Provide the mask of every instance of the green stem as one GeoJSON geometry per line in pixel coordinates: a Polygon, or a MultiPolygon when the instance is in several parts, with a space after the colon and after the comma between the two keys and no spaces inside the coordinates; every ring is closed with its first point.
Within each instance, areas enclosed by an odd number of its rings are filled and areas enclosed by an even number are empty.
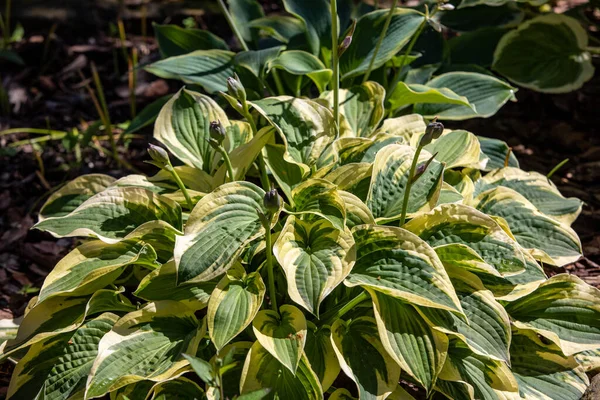
{"type": "MultiPolygon", "coordinates": [[[[260,178],[262,186],[265,191],[269,191],[271,188],[267,172],[265,163],[264,158],[260,151],[257,158],[257,161],[260,173],[260,178]]],[[[257,129],[255,121],[246,105],[243,115],[247,120],[251,127],[253,137],[257,136],[257,129]]]]}
{"type": "Polygon", "coordinates": [[[412,182],[418,161],[422,148],[422,146],[418,146],[415,153],[414,157],[412,161],[406,186],[404,194],[400,224],[399,226],[402,227],[405,223],[407,211],[410,192],[412,186],[412,182]]]}
{"type": "Polygon", "coordinates": [[[219,0],[219,4],[222,11],[229,25],[241,46],[244,51],[248,51],[249,49],[246,43],[243,38],[241,33],[235,24],[223,0],[219,0]]]}
{"type": "Polygon", "coordinates": [[[363,79],[363,83],[367,82],[375,61],[377,55],[380,49],[381,45],[389,27],[393,14],[399,0],[393,0],[392,6],[390,8],[385,21],[383,29],[380,35],[373,54],[370,61],[369,66],[363,79]]]}
{"type": "Polygon", "coordinates": [[[565,159],[555,166],[547,175],[547,179],[549,179],[561,168],[567,163],[569,162],[569,158],[565,159]]]}
{"type": "Polygon", "coordinates": [[[282,82],[276,69],[272,69],[272,73],[276,86],[277,90],[279,95],[283,95],[285,94],[285,90],[283,86],[282,82]]]}
{"type": "Polygon", "coordinates": [[[341,308],[331,315],[329,316],[324,316],[323,321],[323,325],[329,325],[336,320],[340,318],[364,301],[368,300],[369,296],[367,292],[363,291],[358,295],[347,303],[341,308]]]}
{"type": "Polygon", "coordinates": [[[4,41],[3,45],[5,49],[9,47],[9,42],[11,33],[10,31],[11,29],[10,25],[11,11],[11,0],[6,0],[5,9],[5,21],[3,29],[4,33],[4,41]]]}
{"type": "Polygon", "coordinates": [[[338,29],[337,0],[331,0],[331,24],[332,46],[331,53],[332,51],[333,89],[333,110],[337,136],[339,136],[340,117],[339,104],[340,73],[339,68],[338,45],[338,29]]]}
{"type": "Polygon", "coordinates": [[[233,171],[232,165],[228,154],[226,150],[221,146],[219,146],[219,151],[221,154],[223,158],[226,165],[230,182],[234,182],[235,181],[235,177],[233,171]]]}
{"type": "MultiPolygon", "coordinates": [[[[269,291],[269,295],[271,302],[271,306],[274,311],[278,312],[277,302],[276,297],[276,293],[273,266],[272,243],[271,230],[270,226],[265,226],[266,233],[265,237],[266,245],[266,258],[268,278],[269,291]]],[[[270,223],[270,219],[267,215],[267,218],[270,223]]]]}
{"type": "Polygon", "coordinates": [[[168,172],[170,172],[173,178],[178,186],[182,192],[185,198],[188,205],[189,210],[191,211],[194,207],[192,200],[183,182],[174,168],[169,164],[166,168],[168,172]]]}
{"type": "Polygon", "coordinates": [[[388,90],[386,94],[386,101],[389,99],[395,90],[399,81],[400,75],[402,72],[403,68],[407,65],[408,57],[412,51],[414,46],[425,26],[427,22],[423,21],[413,36],[401,61],[401,63],[392,81],[392,86],[388,90]]]}

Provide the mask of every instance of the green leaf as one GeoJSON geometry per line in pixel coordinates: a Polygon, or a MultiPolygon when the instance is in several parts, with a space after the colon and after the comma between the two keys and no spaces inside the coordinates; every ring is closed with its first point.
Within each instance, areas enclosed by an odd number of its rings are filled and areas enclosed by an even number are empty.
{"type": "Polygon", "coordinates": [[[407,84],[403,82],[398,82],[397,86],[388,100],[390,103],[390,108],[393,110],[412,104],[428,103],[447,104],[457,104],[473,108],[466,97],[458,95],[448,88],[443,88],[435,89],[422,84],[407,84]]]}
{"type": "Polygon", "coordinates": [[[448,346],[448,339],[446,335],[433,329],[427,324],[413,307],[399,300],[376,291],[369,290],[372,300],[380,338],[385,349],[395,362],[408,374],[429,392],[432,388],[444,363],[448,346]]]}
{"type": "Polygon", "coordinates": [[[346,221],[346,226],[351,229],[355,226],[365,224],[375,224],[374,218],[371,212],[365,204],[358,197],[351,193],[342,190],[338,190],[338,193],[344,201],[345,205],[347,218],[346,221]]]}
{"type": "MultiPolygon", "coordinates": [[[[363,16],[358,20],[351,45],[343,54],[340,59],[340,70],[343,80],[363,74],[367,71],[380,36],[374,33],[381,31],[389,10],[377,10],[363,16]]],[[[373,70],[379,68],[393,57],[406,45],[425,19],[424,15],[417,11],[405,8],[395,8],[389,27],[378,51],[373,66],[373,70]]]]}
{"type": "Polygon", "coordinates": [[[184,377],[178,377],[178,378],[156,384],[152,389],[152,400],[179,400],[196,399],[200,400],[205,398],[205,394],[201,387],[195,382],[184,377]]]}
{"type": "Polygon", "coordinates": [[[262,347],[266,350],[291,372],[295,375],[302,357],[307,335],[307,327],[306,320],[301,310],[292,305],[285,304],[280,307],[278,312],[271,310],[261,310],[252,322],[254,333],[262,347]]]}
{"type": "Polygon", "coordinates": [[[61,259],[46,278],[39,294],[38,303],[50,297],[57,295],[67,295],[75,296],[91,294],[111,283],[121,274],[126,266],[131,264],[142,265],[152,269],[160,266],[156,261],[156,253],[152,247],[145,243],[134,240],[125,240],[115,244],[107,244],[97,240],[82,244],[61,259]]]}
{"type": "Polygon", "coordinates": [[[287,12],[297,17],[303,22],[309,51],[315,55],[319,55],[322,48],[331,49],[331,14],[329,2],[325,0],[284,0],[283,3],[287,12]]]}
{"type": "Polygon", "coordinates": [[[248,354],[245,362],[240,383],[241,394],[244,395],[263,389],[270,388],[271,392],[267,396],[262,398],[269,400],[282,399],[307,400],[321,400],[323,397],[323,393],[317,377],[311,368],[306,356],[302,355],[297,369],[295,374],[292,373],[274,357],[257,341],[253,345],[248,354]]]}
{"type": "Polygon", "coordinates": [[[50,400],[64,400],[72,398],[85,389],[86,381],[96,357],[99,343],[104,334],[108,333],[118,319],[116,314],[106,313],[87,322],[74,331],[56,336],[39,342],[30,347],[25,356],[20,359],[13,373],[8,391],[8,397],[15,399],[27,399],[42,398],[50,400]]]}
{"type": "Polygon", "coordinates": [[[426,125],[422,116],[418,114],[409,114],[399,117],[385,119],[376,133],[386,133],[393,136],[402,137],[406,143],[410,143],[412,136],[419,135],[424,133],[427,125],[426,125]]]}
{"type": "Polygon", "coordinates": [[[254,0],[227,0],[232,18],[233,22],[240,31],[243,40],[249,42],[254,40],[255,38],[249,24],[253,20],[259,18],[264,17],[264,13],[262,7],[258,1],[254,0]]]}
{"type": "Polygon", "coordinates": [[[37,223],[34,227],[40,230],[49,232],[57,237],[94,236],[107,243],[116,243],[125,238],[146,223],[159,220],[165,221],[175,229],[180,230],[182,225],[181,208],[176,202],[145,189],[134,187],[111,187],[95,195],[84,202],[68,215],[47,218],[37,223]]]}
{"type": "Polygon", "coordinates": [[[420,215],[407,223],[404,228],[417,235],[433,247],[450,244],[462,244],[471,248],[488,264],[492,266],[502,275],[514,275],[524,271],[525,263],[522,253],[517,244],[492,218],[471,207],[458,204],[445,204],[438,207],[430,213],[420,215]]]}
{"type": "Polygon", "coordinates": [[[321,154],[336,136],[335,125],[332,113],[329,109],[314,101],[285,96],[267,98],[253,102],[254,108],[276,128],[282,137],[286,146],[285,160],[309,167],[315,165],[321,154]]]}
{"type": "Polygon", "coordinates": [[[41,221],[47,218],[64,216],[72,212],[84,202],[94,195],[103,191],[114,183],[116,179],[110,176],[101,174],[89,174],[80,176],[69,182],[58,190],[50,195],[42,207],[39,214],[39,220],[41,221]]]}
{"type": "Polygon", "coordinates": [[[581,256],[582,252],[580,240],[574,230],[567,225],[559,222],[542,214],[524,197],[515,191],[505,187],[499,187],[487,191],[478,196],[476,200],[478,209],[490,215],[501,217],[507,222],[511,232],[519,244],[530,251],[535,258],[550,264],[560,266],[577,261],[581,256]]]}
{"type": "Polygon", "coordinates": [[[284,47],[282,46],[278,46],[259,50],[242,51],[236,54],[235,58],[235,62],[237,66],[244,68],[251,72],[254,77],[261,79],[263,78],[266,68],[278,57],[284,47]]]}
{"type": "Polygon", "coordinates": [[[164,105],[171,99],[173,95],[169,94],[159,98],[148,105],[132,119],[123,134],[130,134],[136,132],[145,127],[149,125],[154,123],[164,105]]]}
{"type": "Polygon", "coordinates": [[[436,389],[444,394],[449,398],[459,400],[466,399],[495,400],[514,399],[518,398],[518,387],[516,379],[507,365],[502,362],[485,358],[474,354],[468,348],[458,341],[452,341],[450,345],[446,362],[437,382],[436,389]],[[462,396],[456,396],[454,391],[462,392],[462,396]],[[468,397],[464,396],[469,393],[468,397]]]}
{"type": "Polygon", "coordinates": [[[308,174],[309,170],[307,166],[288,161],[285,159],[286,155],[286,146],[280,145],[267,144],[264,148],[265,161],[280,187],[288,199],[292,196],[292,189],[300,183],[304,176],[308,174]]]}
{"type": "Polygon", "coordinates": [[[249,23],[249,27],[263,30],[269,35],[279,41],[287,44],[293,37],[304,33],[304,24],[300,19],[290,16],[272,15],[266,17],[255,19],[249,23]]]}
{"type": "Polygon", "coordinates": [[[449,312],[431,308],[418,308],[422,316],[436,329],[446,334],[453,335],[462,341],[475,353],[484,357],[501,361],[510,362],[509,346],[511,341],[511,324],[508,315],[501,304],[496,301],[492,293],[484,288],[480,281],[472,275],[459,270],[451,270],[450,275],[458,296],[463,311],[467,319],[463,320],[449,312]]]}
{"type": "Polygon", "coordinates": [[[13,63],[20,66],[26,66],[25,62],[19,54],[12,50],[2,49],[0,51],[0,60],[5,60],[13,63]]]}
{"type": "Polygon", "coordinates": [[[510,315],[515,326],[521,329],[532,330],[550,340],[560,347],[564,354],[568,356],[582,351],[595,349],[600,347],[600,291],[588,285],[574,275],[559,274],[554,276],[541,284],[535,291],[506,305],[506,310],[510,315]]]}
{"type": "Polygon", "coordinates": [[[521,397],[527,400],[540,399],[549,400],[554,399],[579,400],[589,384],[589,380],[573,356],[565,356],[559,347],[553,344],[545,344],[534,333],[525,331],[518,331],[518,334],[514,335],[511,345],[512,360],[511,365],[513,373],[519,385],[519,390],[521,397]]]}
{"type": "Polygon", "coordinates": [[[214,379],[215,375],[212,365],[208,362],[200,358],[188,355],[189,354],[183,354],[183,357],[187,360],[194,371],[202,381],[211,386],[214,386],[216,383],[214,379]]]}
{"type": "Polygon", "coordinates": [[[143,68],[147,71],[164,79],[178,79],[189,84],[197,84],[202,86],[207,92],[212,93],[227,90],[226,83],[226,79],[233,75],[233,58],[235,53],[224,50],[216,50],[197,50],[187,54],[167,58],[148,65],[143,68]]]}
{"type": "Polygon", "coordinates": [[[213,49],[230,50],[225,41],[208,31],[197,29],[187,29],[174,25],[165,25],[153,24],[153,28],[160,52],[163,58],[183,55],[198,50],[209,50],[213,49]]]}
{"type": "Polygon", "coordinates": [[[111,331],[104,336],[99,344],[98,355],[95,360],[88,380],[85,397],[90,398],[100,397],[127,384],[144,379],[159,382],[171,378],[175,372],[188,363],[182,357],[182,353],[195,354],[200,339],[204,334],[192,310],[181,304],[174,301],[162,301],[164,302],[149,303],[141,309],[130,313],[120,319],[111,331]]]}
{"type": "Polygon", "coordinates": [[[345,283],[348,287],[361,285],[413,304],[443,309],[462,314],[460,304],[446,271],[432,248],[426,243],[413,234],[401,228],[385,226],[362,226],[354,228],[353,233],[357,248],[357,257],[356,262],[345,283]]]}
{"type": "Polygon", "coordinates": [[[450,50],[450,57],[453,64],[458,65],[470,64],[488,68],[492,65],[495,49],[502,36],[510,30],[506,28],[496,27],[488,27],[470,32],[462,33],[461,35],[451,38],[448,42],[450,50]]]}
{"type": "Polygon", "coordinates": [[[375,320],[369,317],[360,317],[349,322],[339,319],[331,326],[332,338],[334,348],[342,369],[346,375],[356,382],[360,399],[385,399],[397,386],[400,374],[400,368],[386,351],[379,337],[375,320]]]}
{"type": "MultiPolygon", "coordinates": [[[[317,57],[310,53],[299,50],[288,50],[281,54],[269,64],[270,69],[281,69],[293,75],[302,76],[306,76],[314,82],[320,92],[324,91],[332,76],[332,71],[325,66],[317,57]]],[[[299,91],[300,87],[295,88],[299,91]]]]}
{"type": "Polygon", "coordinates": [[[174,300],[184,304],[194,310],[199,310],[207,306],[211,295],[218,282],[214,280],[204,282],[177,284],[177,273],[174,261],[170,261],[157,269],[151,272],[142,279],[138,287],[133,294],[138,297],[147,301],[174,300]]]}
{"type": "Polygon", "coordinates": [[[356,398],[352,396],[352,394],[346,389],[340,388],[338,389],[337,389],[330,395],[329,400],[356,400],[356,398]]]}
{"type": "Polygon", "coordinates": [[[282,267],[286,276],[288,292],[291,299],[313,314],[319,316],[319,305],[330,292],[344,280],[352,268],[356,254],[353,237],[349,229],[342,230],[336,229],[327,219],[317,219],[310,222],[300,220],[290,215],[273,248],[273,252],[277,260],[282,267]]]}
{"type": "Polygon", "coordinates": [[[385,133],[379,133],[368,138],[358,137],[343,137],[336,140],[333,145],[337,154],[337,163],[341,165],[346,165],[350,163],[373,163],[378,152],[383,148],[390,144],[405,144],[404,138],[400,136],[392,136],[385,133]]]}
{"type": "Polygon", "coordinates": [[[440,23],[454,31],[465,32],[475,31],[482,28],[495,27],[515,27],[523,21],[525,14],[523,10],[518,7],[517,2],[500,0],[462,0],[459,8],[451,11],[444,11],[439,13],[440,17],[440,23]],[[485,3],[493,3],[490,7],[485,3]]]}
{"type": "Polygon", "coordinates": [[[368,194],[369,186],[371,180],[372,168],[372,164],[368,163],[351,163],[340,167],[325,176],[324,179],[334,184],[338,187],[338,191],[347,191],[358,197],[361,201],[365,200],[368,194]]]}
{"type": "Polygon", "coordinates": [[[227,274],[223,277],[211,295],[207,312],[207,322],[209,334],[218,351],[222,349],[225,345],[246,328],[252,321],[261,307],[266,289],[263,281],[259,273],[255,272],[247,274],[239,263],[228,270],[227,274]]]}
{"type": "Polygon", "coordinates": [[[493,69],[497,71],[519,85],[541,92],[552,93],[562,93],[576,90],[593,77],[594,71],[590,53],[586,51],[588,44],[588,36],[586,31],[575,18],[553,13],[545,15],[541,15],[520,25],[517,29],[510,32],[503,36],[498,45],[494,54],[493,69]]]}
{"type": "MultiPolygon", "coordinates": [[[[379,223],[387,222],[400,219],[404,200],[404,193],[409,177],[410,167],[415,155],[415,149],[409,146],[392,144],[385,147],[378,152],[375,159],[369,193],[366,203],[379,223]]],[[[409,216],[431,210],[437,203],[442,182],[444,165],[434,159],[425,172],[412,186],[408,200],[407,212],[409,216]]],[[[417,167],[424,165],[432,156],[427,151],[423,151],[419,156],[417,167]]]]}
{"type": "Polygon", "coordinates": [[[426,86],[436,89],[446,88],[461,96],[465,96],[473,108],[460,105],[444,104],[416,104],[414,112],[421,114],[426,118],[437,117],[442,120],[462,120],[477,117],[487,118],[493,115],[509,100],[515,100],[516,89],[504,82],[492,76],[470,72],[449,72],[438,76],[428,82],[426,86]]]}
{"type": "MultiPolygon", "coordinates": [[[[177,265],[178,285],[187,282],[199,282],[211,280],[225,272],[234,262],[247,244],[263,235],[265,231],[260,219],[259,211],[266,215],[268,211],[264,208],[263,201],[265,193],[262,189],[249,182],[233,182],[222,185],[214,191],[200,200],[191,213],[185,227],[185,236],[177,236],[174,258],[177,265]]],[[[272,224],[276,221],[277,215],[275,215],[272,224]]]]}
{"type": "Polygon", "coordinates": [[[480,144],[476,136],[470,132],[462,130],[455,130],[443,135],[438,139],[424,147],[430,154],[436,154],[435,159],[440,162],[445,163],[446,168],[469,167],[479,167],[480,144]]]}
{"type": "Polygon", "coordinates": [[[574,222],[580,213],[582,208],[582,201],[576,198],[565,198],[551,181],[543,175],[536,172],[526,172],[517,168],[507,167],[492,172],[477,181],[475,195],[499,186],[507,187],[514,190],[524,196],[542,213],[559,221],[569,225],[574,222]]]}
{"type": "Polygon", "coordinates": [[[226,113],[208,96],[183,88],[168,101],[162,109],[157,119],[154,130],[154,138],[162,143],[179,159],[189,166],[211,173],[212,161],[215,150],[209,145],[210,133],[210,122],[215,121],[220,121],[225,129],[229,129],[230,123],[226,113]]]}
{"type": "Polygon", "coordinates": [[[519,168],[519,163],[516,157],[505,142],[497,139],[489,138],[478,136],[482,153],[486,157],[489,159],[484,170],[487,171],[503,167],[505,162],[506,156],[510,153],[508,163],[509,166],[519,168]]]}
{"type": "MultiPolygon", "coordinates": [[[[381,85],[375,82],[370,81],[347,89],[341,89],[339,92],[339,98],[340,112],[351,127],[354,136],[361,137],[369,137],[378,126],[384,116],[385,110],[384,106],[385,90],[381,85]]],[[[327,99],[330,105],[333,105],[333,92],[329,91],[322,94],[321,97],[327,99]]]]}
{"type": "Polygon", "coordinates": [[[319,380],[324,391],[328,390],[338,376],[341,369],[331,341],[331,332],[329,326],[324,326],[314,330],[309,327],[304,352],[312,368],[319,380]]]}
{"type": "Polygon", "coordinates": [[[292,199],[294,206],[294,211],[289,211],[290,213],[303,216],[309,220],[313,220],[317,217],[321,217],[327,219],[337,230],[344,230],[346,217],[345,202],[339,194],[335,185],[323,179],[309,179],[296,187],[292,192],[292,199]]]}

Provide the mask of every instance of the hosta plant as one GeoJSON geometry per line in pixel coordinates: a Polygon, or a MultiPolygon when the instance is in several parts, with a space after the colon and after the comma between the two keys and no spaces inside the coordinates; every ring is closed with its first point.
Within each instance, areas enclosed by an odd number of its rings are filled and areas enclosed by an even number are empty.
{"type": "Polygon", "coordinates": [[[59,237],[81,237],[79,245],[58,263],[28,307],[15,338],[3,343],[0,357],[17,362],[7,394],[11,399],[236,399],[411,399],[406,382],[432,398],[467,399],[579,399],[589,382],[585,372],[597,367],[600,344],[600,292],[571,274],[546,275],[543,267],[562,266],[581,257],[581,244],[571,225],[583,206],[578,199],[565,198],[543,174],[523,171],[505,143],[466,131],[448,129],[415,113],[384,120],[381,85],[368,81],[363,92],[343,106],[338,131],[327,92],[317,99],[280,96],[247,101],[244,87],[233,77],[224,96],[241,117],[232,119],[211,97],[183,88],[162,107],[155,125],[154,138],[165,147],[152,146],[149,152],[157,172],[154,176],[131,175],[118,179],[98,174],[84,175],[65,185],[46,201],[35,228],[59,237]]]}

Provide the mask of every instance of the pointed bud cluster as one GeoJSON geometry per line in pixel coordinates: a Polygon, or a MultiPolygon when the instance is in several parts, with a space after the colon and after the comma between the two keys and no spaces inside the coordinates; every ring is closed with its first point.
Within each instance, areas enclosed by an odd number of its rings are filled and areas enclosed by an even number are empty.
{"type": "Polygon", "coordinates": [[[278,193],[277,189],[272,189],[266,193],[263,200],[263,204],[265,208],[269,213],[273,214],[279,211],[282,205],[282,200],[278,193]]]}
{"type": "Polygon", "coordinates": [[[170,165],[169,157],[167,151],[161,147],[149,143],[148,153],[154,162],[151,163],[155,165],[160,168],[164,168],[170,165]]]}
{"type": "Polygon", "coordinates": [[[352,42],[352,36],[346,36],[342,42],[339,46],[338,51],[338,57],[342,57],[341,56],[351,44],[352,42]]]}
{"type": "Polygon", "coordinates": [[[439,10],[447,11],[451,11],[455,9],[454,5],[450,4],[451,3],[447,3],[439,6],[439,10]]]}
{"type": "Polygon", "coordinates": [[[233,97],[239,101],[243,105],[246,101],[246,91],[237,74],[233,74],[235,76],[227,78],[227,86],[229,95],[233,97]]]}
{"type": "Polygon", "coordinates": [[[427,125],[425,133],[421,138],[419,144],[422,147],[427,145],[432,142],[432,140],[438,139],[441,135],[443,133],[444,127],[443,123],[437,122],[435,119],[427,125]]]}
{"type": "Polygon", "coordinates": [[[215,149],[222,144],[226,136],[226,132],[224,127],[220,121],[212,121],[210,124],[209,133],[211,138],[209,142],[215,149]]]}

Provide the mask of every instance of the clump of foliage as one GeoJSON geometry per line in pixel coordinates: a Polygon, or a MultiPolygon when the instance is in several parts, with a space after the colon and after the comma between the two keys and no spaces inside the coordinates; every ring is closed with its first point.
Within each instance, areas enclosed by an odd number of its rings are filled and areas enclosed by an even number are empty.
{"type": "MultiPolygon", "coordinates": [[[[51,195],[41,210],[36,228],[59,237],[83,237],[82,243],[58,263],[28,307],[15,338],[2,344],[0,358],[17,361],[7,396],[14,399],[92,399],[110,395],[110,399],[354,399],[411,399],[399,381],[413,383],[433,398],[468,399],[578,399],[589,383],[585,371],[598,367],[600,340],[600,292],[572,275],[560,274],[548,278],[541,265],[562,266],[581,257],[581,243],[570,226],[582,209],[580,200],[563,197],[546,176],[522,170],[506,143],[461,130],[450,130],[424,113],[408,113],[387,119],[386,87],[372,80],[338,90],[335,71],[322,84],[308,73],[319,98],[254,95],[230,69],[231,75],[212,82],[233,111],[229,114],[211,97],[184,87],[160,108],[153,137],[165,147],[151,146],[149,162],[160,170],[154,176],[132,175],[117,179],[101,174],[82,175],[51,195]]],[[[441,119],[474,108],[463,104],[441,104],[435,100],[441,119]]],[[[418,16],[417,27],[428,19],[416,11],[400,10],[401,18],[418,16]]],[[[334,49],[334,64],[339,53],[356,54],[351,45],[334,49]]],[[[465,75],[465,85],[478,79],[465,75]]]]}

